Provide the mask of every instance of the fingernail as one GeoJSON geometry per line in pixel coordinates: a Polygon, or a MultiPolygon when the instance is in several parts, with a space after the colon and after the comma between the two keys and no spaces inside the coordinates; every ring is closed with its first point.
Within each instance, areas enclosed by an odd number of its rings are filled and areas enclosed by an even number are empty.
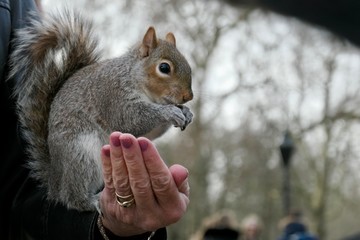
{"type": "Polygon", "coordinates": [[[111,140],[113,145],[117,147],[119,147],[121,144],[120,139],[117,137],[113,137],[111,140]]]}
{"type": "Polygon", "coordinates": [[[140,148],[143,152],[147,150],[148,146],[148,142],[144,140],[140,140],[139,142],[140,148]]]}
{"type": "Polygon", "coordinates": [[[109,145],[107,145],[103,147],[103,152],[105,156],[110,157],[110,150],[109,145]]]}
{"type": "Polygon", "coordinates": [[[133,144],[131,139],[129,138],[125,138],[120,140],[121,141],[121,145],[125,147],[126,148],[130,148],[132,145],[133,144]]]}

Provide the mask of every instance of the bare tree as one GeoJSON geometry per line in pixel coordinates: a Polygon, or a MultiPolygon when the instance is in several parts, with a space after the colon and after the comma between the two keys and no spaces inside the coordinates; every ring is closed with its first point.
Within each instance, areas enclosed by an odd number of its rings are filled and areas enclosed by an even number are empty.
{"type": "Polygon", "coordinates": [[[110,1],[84,0],[74,2],[85,14],[94,19],[102,36],[107,57],[119,54],[133,42],[138,40],[149,25],[154,24],[160,31],[173,31],[178,41],[178,46],[192,65],[195,97],[190,106],[195,115],[194,121],[187,130],[179,134],[175,129],[156,142],[162,155],[169,165],[176,163],[184,164],[190,170],[191,201],[188,211],[183,219],[169,228],[169,239],[186,239],[198,230],[203,219],[221,209],[229,209],[240,219],[250,213],[256,212],[265,223],[263,239],[274,239],[278,233],[277,222],[281,217],[280,169],[278,148],[284,129],[289,128],[294,133],[297,149],[292,166],[293,205],[302,208],[310,218],[310,226],[324,239],[346,230],[333,228],[336,218],[346,223],[351,222],[343,216],[360,210],[360,206],[354,199],[360,195],[359,190],[355,183],[359,180],[355,173],[358,167],[355,160],[359,158],[358,146],[360,129],[359,92],[359,52],[319,30],[312,30],[306,25],[295,20],[251,9],[234,9],[217,1],[166,0],[162,1],[110,1]],[[213,78],[214,73],[219,75],[218,79],[213,78]],[[228,78],[236,79],[231,84],[228,78]],[[226,61],[224,55],[232,57],[226,61]]]}

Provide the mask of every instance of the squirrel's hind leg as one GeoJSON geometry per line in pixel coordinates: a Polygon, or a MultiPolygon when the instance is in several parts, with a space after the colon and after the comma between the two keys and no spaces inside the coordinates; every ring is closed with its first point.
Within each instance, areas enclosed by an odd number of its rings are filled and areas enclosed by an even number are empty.
{"type": "Polygon", "coordinates": [[[53,134],[49,139],[49,147],[51,158],[52,168],[57,170],[56,178],[49,180],[49,190],[50,198],[55,199],[72,209],[82,210],[95,210],[98,203],[98,198],[97,194],[103,185],[102,171],[100,155],[101,148],[103,144],[99,135],[95,132],[89,132],[85,133],[75,134],[76,137],[65,142],[61,139],[61,134],[53,134]]]}

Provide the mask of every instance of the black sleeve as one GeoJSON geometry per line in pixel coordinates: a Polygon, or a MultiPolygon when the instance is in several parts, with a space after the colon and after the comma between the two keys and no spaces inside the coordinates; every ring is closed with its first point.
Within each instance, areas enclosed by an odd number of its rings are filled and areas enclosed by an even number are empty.
{"type": "Polygon", "coordinates": [[[6,64],[8,53],[8,49],[10,37],[10,24],[6,24],[6,23],[10,23],[9,4],[5,1],[0,1],[0,77],[3,78],[4,74],[4,69],[6,64]]]}
{"type": "MultiPolygon", "coordinates": [[[[45,199],[45,190],[37,187],[35,182],[29,178],[21,189],[20,194],[16,197],[16,201],[13,206],[12,224],[14,227],[12,233],[12,239],[23,239],[25,235],[35,239],[61,240],[65,239],[69,240],[73,239],[104,240],[97,225],[98,213],[96,212],[82,212],[68,209],[64,206],[59,204],[55,204],[45,199]]],[[[147,233],[129,237],[118,237],[107,231],[106,234],[110,240],[145,240],[149,237],[150,233],[147,233]]],[[[166,240],[167,238],[166,229],[164,228],[156,231],[155,235],[150,239],[155,240],[166,240]]]]}

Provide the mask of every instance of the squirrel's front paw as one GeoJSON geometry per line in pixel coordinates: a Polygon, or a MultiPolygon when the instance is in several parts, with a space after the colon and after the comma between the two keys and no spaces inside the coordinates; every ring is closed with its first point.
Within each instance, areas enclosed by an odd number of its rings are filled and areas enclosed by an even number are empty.
{"type": "Polygon", "coordinates": [[[183,125],[181,126],[179,126],[182,131],[185,130],[186,127],[191,123],[193,118],[193,114],[187,106],[183,105],[177,105],[178,108],[180,108],[182,112],[185,117],[185,121],[183,125]]]}

